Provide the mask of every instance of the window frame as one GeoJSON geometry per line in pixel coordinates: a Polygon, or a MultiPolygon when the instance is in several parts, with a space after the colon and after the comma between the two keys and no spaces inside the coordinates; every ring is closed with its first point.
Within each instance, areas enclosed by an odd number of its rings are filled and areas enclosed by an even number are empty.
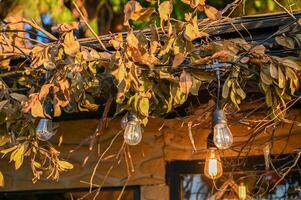
{"type": "MultiPolygon", "coordinates": [[[[187,174],[199,174],[203,175],[204,174],[203,170],[205,162],[205,160],[187,160],[189,161],[181,160],[167,162],[166,167],[166,184],[169,186],[170,200],[181,200],[181,181],[180,176],[187,174]]],[[[242,171],[246,172],[251,171],[260,171],[264,172],[265,168],[264,163],[264,155],[258,155],[256,156],[243,157],[239,159],[245,159],[246,163],[244,167],[238,166],[233,166],[223,169],[224,173],[228,173],[242,171]]],[[[293,157],[288,154],[278,155],[272,156],[273,157],[278,156],[278,161],[272,164],[277,168],[284,165],[293,160],[293,157]]],[[[298,166],[301,166],[301,159],[299,159],[298,164],[292,169],[296,169],[298,166]]],[[[222,160],[231,159],[237,159],[237,157],[229,157],[225,158],[222,158],[222,160]]]]}

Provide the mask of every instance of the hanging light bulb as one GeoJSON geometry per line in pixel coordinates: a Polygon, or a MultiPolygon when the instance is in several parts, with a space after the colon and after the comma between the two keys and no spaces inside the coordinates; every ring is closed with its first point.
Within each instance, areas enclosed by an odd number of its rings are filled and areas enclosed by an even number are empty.
{"type": "Polygon", "coordinates": [[[264,154],[265,166],[266,171],[269,171],[270,167],[270,153],[271,147],[270,143],[266,143],[263,149],[264,154]]]}
{"type": "Polygon", "coordinates": [[[247,197],[247,190],[245,184],[242,182],[241,182],[238,187],[238,192],[239,200],[245,200],[247,197]]]}
{"type": "Polygon", "coordinates": [[[122,118],[120,123],[123,130],[124,129],[125,129],[127,125],[128,121],[128,113],[126,113],[122,118]]]}
{"type": "Polygon", "coordinates": [[[213,112],[214,137],[213,138],[214,143],[218,149],[226,149],[230,147],[232,145],[233,141],[233,137],[231,132],[227,124],[226,118],[224,113],[223,110],[217,109],[213,112]]]}
{"type": "Polygon", "coordinates": [[[125,142],[129,145],[136,145],[141,142],[142,136],[142,129],[140,120],[134,115],[129,113],[127,116],[127,121],[124,133],[124,138],[125,142]]]}
{"type": "Polygon", "coordinates": [[[47,118],[41,118],[36,129],[36,135],[39,140],[46,141],[50,139],[54,134],[53,129],[52,118],[54,114],[54,108],[53,104],[51,100],[53,98],[48,97],[45,101],[43,106],[44,110],[44,114],[47,118]]]}
{"type": "Polygon", "coordinates": [[[206,157],[204,171],[205,176],[211,179],[215,179],[220,178],[223,173],[223,169],[221,161],[220,156],[216,148],[209,148],[206,157]]]}
{"type": "Polygon", "coordinates": [[[36,131],[36,135],[39,140],[46,141],[50,139],[54,134],[53,129],[52,120],[50,119],[42,118],[44,119],[40,119],[40,120],[37,127],[36,131]]]}

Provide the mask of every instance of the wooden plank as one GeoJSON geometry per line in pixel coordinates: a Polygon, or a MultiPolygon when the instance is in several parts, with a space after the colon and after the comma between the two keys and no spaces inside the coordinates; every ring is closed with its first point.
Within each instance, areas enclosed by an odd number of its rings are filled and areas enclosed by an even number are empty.
{"type": "MultiPolygon", "coordinates": [[[[207,140],[208,136],[212,131],[209,118],[208,127],[202,128],[205,126],[195,127],[192,130],[193,136],[198,150],[194,153],[188,134],[188,130],[187,126],[182,127],[180,123],[176,123],[172,120],[166,122],[163,132],[165,142],[164,153],[164,158],[166,161],[179,160],[200,160],[205,159],[207,147],[207,140]]],[[[274,134],[274,142],[272,152],[274,154],[290,153],[296,149],[300,148],[301,132],[301,127],[296,125],[292,129],[290,133],[291,124],[286,124],[277,128],[274,134]]],[[[234,138],[234,142],[233,146],[236,151],[228,150],[223,151],[223,156],[228,157],[232,157],[237,156],[239,151],[251,136],[250,133],[253,131],[246,126],[241,124],[228,125],[229,126],[234,138]]],[[[263,148],[266,142],[270,140],[273,127],[268,128],[267,126],[263,126],[266,130],[261,131],[255,139],[251,141],[252,146],[247,146],[242,152],[241,156],[263,155],[263,148]]],[[[262,120],[267,115],[264,113],[250,117],[250,120],[262,120]]],[[[298,110],[292,110],[289,114],[291,119],[298,114],[298,110]]],[[[297,117],[296,121],[301,121],[301,117],[297,117]]]]}
{"type": "MultiPolygon", "coordinates": [[[[207,139],[208,135],[211,131],[211,115],[208,111],[204,111],[209,113],[208,117],[201,117],[202,109],[194,112],[204,120],[200,124],[192,129],[193,136],[198,150],[194,153],[189,138],[187,124],[182,125],[183,120],[173,119],[166,120],[160,119],[151,119],[143,134],[143,140],[141,144],[130,148],[135,167],[135,171],[128,185],[165,185],[165,165],[167,161],[176,160],[197,160],[205,158],[207,146],[207,139]]],[[[33,190],[75,188],[81,188],[89,186],[79,181],[84,181],[89,182],[90,177],[98,157],[96,150],[92,152],[91,156],[86,166],[82,167],[82,163],[86,155],[90,153],[88,148],[89,142],[87,141],[72,154],[69,153],[71,149],[75,149],[80,143],[94,133],[98,120],[77,120],[73,121],[66,121],[60,122],[60,128],[57,135],[53,138],[53,142],[57,144],[59,135],[63,133],[64,137],[63,145],[59,148],[63,157],[67,158],[75,166],[73,170],[62,174],[58,182],[43,179],[33,185],[31,181],[32,175],[28,159],[19,170],[15,171],[13,164],[8,162],[8,160],[4,161],[0,165],[0,170],[4,173],[6,181],[5,187],[0,189],[0,191],[33,190]]],[[[291,125],[284,125],[275,132],[276,139],[273,150],[274,154],[283,153],[289,153],[300,147],[301,133],[301,127],[295,126],[287,139],[287,135],[291,125]]],[[[115,167],[109,177],[105,182],[104,186],[122,186],[127,179],[126,166],[123,159],[119,165],[115,167]]],[[[120,119],[114,119],[110,123],[108,128],[101,138],[100,149],[101,153],[108,146],[111,140],[120,129],[120,119]]],[[[249,129],[245,126],[240,124],[230,125],[235,139],[234,145],[238,145],[248,139],[249,129]]],[[[257,145],[250,150],[249,155],[263,155],[262,151],[264,143],[270,136],[270,130],[261,133],[253,142],[257,145]]],[[[97,170],[94,184],[101,184],[108,169],[112,163],[112,158],[102,162],[97,170]]],[[[106,156],[114,154],[118,151],[123,141],[122,134],[116,141],[106,156]]],[[[235,156],[238,154],[231,150],[223,151],[223,156],[235,156]]],[[[249,119],[255,120],[263,118],[266,114],[257,114],[249,119]]],[[[190,121],[193,117],[185,117],[184,122],[190,121]]],[[[292,110],[290,113],[291,116],[297,115],[296,111],[292,110]]],[[[299,117],[295,120],[300,121],[301,117],[299,117]]]]}
{"type": "MultiPolygon", "coordinates": [[[[205,31],[213,36],[228,33],[233,33],[237,31],[243,31],[246,29],[250,30],[257,29],[269,28],[274,27],[278,27],[287,24],[295,22],[287,13],[281,13],[263,14],[257,15],[240,17],[232,18],[227,18],[219,21],[213,22],[207,20],[203,20],[199,21],[199,29],[205,31]]],[[[88,38],[78,39],[82,46],[83,45],[90,46],[98,49],[103,50],[100,46],[95,38],[91,37],[92,38],[88,38]]],[[[111,44],[108,41],[119,34],[117,33],[107,35],[99,36],[99,38],[104,44],[108,48],[112,48],[111,44]]],[[[136,33],[141,32],[147,35],[151,35],[149,28],[144,30],[135,31],[136,33]]],[[[293,13],[297,19],[301,18],[301,11],[297,11],[293,13]]],[[[122,32],[123,38],[125,39],[127,32],[122,32]]],[[[158,28],[158,33],[162,35],[164,33],[158,28]]]]}
{"type": "MultiPolygon", "coordinates": [[[[58,132],[64,134],[64,140],[62,146],[58,148],[61,152],[62,157],[67,158],[70,162],[74,164],[74,169],[61,174],[59,181],[54,181],[43,179],[34,184],[31,181],[32,176],[29,161],[25,160],[23,165],[20,170],[15,171],[12,163],[3,165],[0,165],[0,169],[4,174],[6,183],[4,188],[0,188],[0,191],[33,190],[72,188],[79,188],[88,187],[89,185],[79,181],[89,182],[92,171],[98,159],[97,148],[91,153],[90,158],[84,167],[81,165],[84,159],[90,152],[88,148],[89,142],[84,142],[83,146],[79,148],[72,154],[69,153],[71,149],[75,149],[83,140],[93,134],[99,120],[78,120],[76,121],[65,121],[60,123],[60,127],[58,132]]],[[[137,185],[160,184],[165,183],[165,162],[163,158],[163,137],[161,132],[154,128],[161,126],[163,120],[152,120],[151,122],[154,126],[147,129],[143,134],[144,138],[142,143],[136,146],[130,148],[132,159],[134,163],[135,172],[130,180],[129,185],[137,185]]],[[[127,171],[125,161],[123,158],[120,163],[114,167],[108,178],[106,180],[104,186],[123,186],[127,179],[127,171]]],[[[109,127],[101,138],[100,152],[103,152],[117,132],[120,131],[120,118],[110,122],[109,127]]],[[[112,158],[102,162],[96,172],[94,184],[101,184],[108,170],[113,162],[112,158]]],[[[116,140],[116,141],[105,157],[116,154],[119,150],[123,142],[122,133],[116,140]]],[[[59,135],[53,138],[53,142],[57,142],[59,135]]],[[[9,163],[8,159],[1,162],[4,163],[9,163]]]]}
{"type": "Polygon", "coordinates": [[[141,189],[141,200],[169,200],[169,186],[168,186],[164,184],[159,184],[161,185],[142,186],[141,189]]]}

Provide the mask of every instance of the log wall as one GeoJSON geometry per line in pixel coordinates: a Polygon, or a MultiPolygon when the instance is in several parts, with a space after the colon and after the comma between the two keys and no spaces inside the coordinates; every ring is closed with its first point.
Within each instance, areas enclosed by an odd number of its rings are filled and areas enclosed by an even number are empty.
{"type": "MultiPolygon", "coordinates": [[[[165,168],[166,162],[174,160],[194,160],[204,159],[207,146],[207,138],[210,131],[210,124],[207,126],[195,126],[192,131],[197,149],[195,153],[189,139],[187,124],[183,123],[177,119],[168,120],[156,119],[151,119],[143,134],[143,141],[139,145],[129,148],[134,162],[135,172],[129,181],[129,185],[141,185],[141,197],[143,200],[162,199],[160,197],[164,197],[163,199],[168,199],[168,190],[165,179],[165,168]]],[[[97,148],[91,152],[89,149],[89,136],[93,135],[99,120],[78,120],[74,121],[66,121],[60,122],[60,127],[57,135],[53,138],[53,142],[57,144],[60,133],[64,138],[62,146],[57,148],[62,152],[62,156],[75,165],[73,170],[63,173],[57,182],[49,180],[43,179],[34,184],[31,181],[32,175],[30,166],[25,159],[23,166],[15,172],[13,164],[2,160],[0,164],[0,170],[4,173],[5,179],[5,187],[0,189],[2,191],[38,190],[47,189],[82,188],[88,187],[89,180],[94,167],[98,159],[97,148]],[[90,157],[84,168],[82,165],[84,158],[90,153],[90,157]],[[69,150],[75,150],[72,154],[69,150]],[[84,144],[79,147],[80,142],[84,144]]],[[[288,153],[300,147],[301,135],[301,128],[295,125],[292,129],[289,139],[286,137],[292,125],[286,125],[278,128],[274,135],[277,139],[273,146],[273,154],[288,153]]],[[[105,176],[107,171],[114,161],[109,156],[117,153],[123,142],[122,134],[120,134],[106,155],[106,160],[102,161],[97,169],[94,181],[95,184],[101,184],[105,176]]],[[[112,171],[106,180],[104,186],[123,186],[127,179],[127,172],[124,158],[112,171]]],[[[103,152],[110,143],[113,137],[121,130],[120,125],[120,118],[109,122],[109,126],[100,138],[99,152],[103,152]]],[[[235,142],[234,146],[241,147],[240,143],[248,139],[249,128],[240,124],[231,126],[235,142]]],[[[266,130],[260,133],[256,140],[252,141],[256,146],[250,150],[249,155],[262,155],[262,149],[265,142],[270,136],[270,129],[267,125],[266,130]]],[[[238,154],[230,149],[223,152],[223,156],[235,156],[238,154]]],[[[258,118],[265,117],[259,115],[258,118]]]]}

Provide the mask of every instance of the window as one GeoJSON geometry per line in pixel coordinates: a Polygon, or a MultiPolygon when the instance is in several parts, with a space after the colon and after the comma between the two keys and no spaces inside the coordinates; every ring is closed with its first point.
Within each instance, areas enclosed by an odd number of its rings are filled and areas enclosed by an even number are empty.
{"type": "MultiPolygon", "coordinates": [[[[204,177],[203,173],[204,161],[174,161],[167,164],[167,180],[170,187],[170,200],[201,200],[206,199],[216,192],[218,187],[219,189],[231,176],[237,184],[242,180],[256,199],[271,200],[301,199],[301,170],[299,167],[301,164],[300,160],[294,169],[273,189],[274,184],[281,179],[279,175],[273,171],[265,172],[265,169],[263,156],[256,156],[252,157],[244,158],[245,167],[237,167],[233,165],[229,168],[224,168],[224,176],[214,182],[204,177]]],[[[285,172],[289,166],[291,166],[294,161],[294,157],[284,155],[273,159],[273,164],[275,168],[280,170],[279,173],[285,172]]],[[[229,187],[224,194],[223,199],[237,199],[236,194],[229,187]]],[[[226,162],[231,162],[231,158],[227,158],[226,162]]]]}

